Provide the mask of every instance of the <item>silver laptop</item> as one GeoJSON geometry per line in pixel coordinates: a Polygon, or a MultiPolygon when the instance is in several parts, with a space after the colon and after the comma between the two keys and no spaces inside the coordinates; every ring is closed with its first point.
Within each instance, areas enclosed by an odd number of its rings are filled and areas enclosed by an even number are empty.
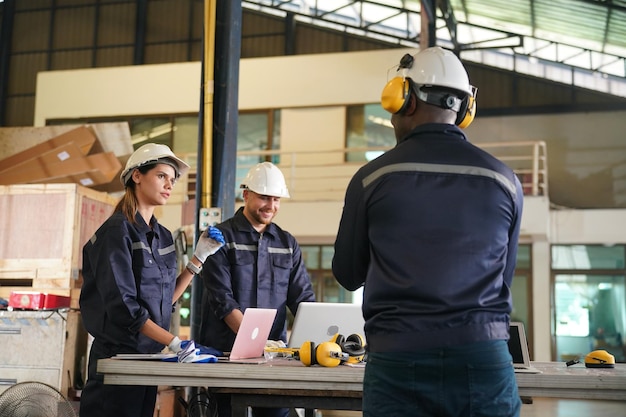
{"type": "Polygon", "coordinates": [[[346,337],[352,334],[358,333],[365,338],[364,327],[364,321],[360,304],[342,303],[314,302],[304,302],[299,305],[294,321],[288,343],[288,347],[293,348],[300,348],[304,341],[310,341],[316,344],[328,341],[337,333],[341,334],[346,337]]]}
{"type": "Polygon", "coordinates": [[[508,342],[509,351],[512,357],[514,368],[516,373],[542,373],[537,369],[532,367],[530,363],[530,358],[527,340],[524,326],[522,322],[510,322],[510,338],[508,342]]]}

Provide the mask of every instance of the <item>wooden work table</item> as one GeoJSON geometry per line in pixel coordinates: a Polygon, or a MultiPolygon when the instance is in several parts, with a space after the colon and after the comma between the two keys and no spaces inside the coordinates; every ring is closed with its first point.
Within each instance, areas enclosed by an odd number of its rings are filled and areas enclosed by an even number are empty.
{"type": "MultiPolygon", "coordinates": [[[[329,368],[319,366],[305,367],[297,360],[276,359],[263,364],[235,364],[231,363],[195,364],[191,363],[185,364],[151,361],[106,359],[98,361],[98,371],[103,374],[105,383],[124,385],[158,385],[213,388],[233,395],[233,416],[244,416],[247,406],[297,407],[304,408],[361,410],[363,368],[344,366],[329,368]]],[[[612,369],[590,369],[581,364],[568,367],[562,362],[531,362],[541,373],[516,373],[520,396],[529,397],[546,397],[580,399],[626,400],[626,364],[618,364],[612,369]]]]}

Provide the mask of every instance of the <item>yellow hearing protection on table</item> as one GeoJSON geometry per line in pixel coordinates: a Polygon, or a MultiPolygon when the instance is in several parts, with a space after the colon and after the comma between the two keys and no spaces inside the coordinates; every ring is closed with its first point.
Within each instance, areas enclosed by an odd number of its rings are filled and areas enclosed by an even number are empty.
{"type": "Polygon", "coordinates": [[[317,364],[326,367],[335,367],[341,364],[342,361],[347,361],[349,357],[346,353],[342,352],[341,348],[337,343],[331,342],[324,342],[316,346],[314,342],[309,341],[305,341],[302,345],[298,353],[298,356],[301,362],[306,366],[311,366],[317,364]]]}
{"type": "Polygon", "coordinates": [[[348,363],[357,363],[362,362],[366,351],[365,348],[365,341],[362,335],[358,334],[352,334],[347,337],[337,333],[329,340],[332,342],[338,344],[341,348],[342,352],[348,354],[348,363]]]}
{"type": "Polygon", "coordinates": [[[584,361],[586,367],[591,368],[615,368],[615,357],[609,353],[605,350],[594,350],[586,355],[584,361]]]}

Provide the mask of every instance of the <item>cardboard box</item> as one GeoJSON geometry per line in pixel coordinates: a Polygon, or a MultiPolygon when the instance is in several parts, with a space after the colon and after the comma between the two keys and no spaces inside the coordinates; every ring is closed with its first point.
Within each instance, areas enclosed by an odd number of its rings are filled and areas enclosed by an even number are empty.
{"type": "Polygon", "coordinates": [[[75,144],[82,155],[86,155],[96,142],[97,139],[94,133],[88,128],[83,126],[72,130],[6,158],[0,160],[0,173],[23,164],[64,145],[71,144],[75,144]]]}
{"type": "Polygon", "coordinates": [[[60,157],[48,158],[44,155],[18,167],[5,171],[0,177],[0,184],[45,183],[76,183],[85,186],[110,183],[121,171],[122,165],[113,153],[103,153],[85,156],[72,152],[78,149],[73,150],[65,147],[58,148],[60,157]]]}
{"type": "Polygon", "coordinates": [[[118,192],[124,190],[117,177],[133,150],[128,123],[102,123],[100,124],[44,127],[36,128],[0,128],[0,185],[47,183],[73,183],[107,192],[118,192]]]}
{"type": "Polygon", "coordinates": [[[120,162],[113,152],[100,153],[91,155],[85,155],[79,145],[73,142],[64,144],[32,157],[23,163],[3,168],[0,177],[0,184],[4,185],[30,183],[77,183],[85,186],[89,186],[109,183],[121,172],[122,166],[120,162]]]}

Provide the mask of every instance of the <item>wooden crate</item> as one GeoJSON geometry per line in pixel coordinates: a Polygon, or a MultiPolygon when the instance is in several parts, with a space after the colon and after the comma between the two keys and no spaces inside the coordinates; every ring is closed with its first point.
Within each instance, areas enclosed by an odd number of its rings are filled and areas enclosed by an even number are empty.
{"type": "Polygon", "coordinates": [[[72,296],[72,290],[80,287],[79,272],[82,267],[82,247],[98,228],[112,213],[117,200],[108,194],[75,184],[33,184],[0,186],[0,278],[0,297],[8,299],[11,291],[37,291],[59,295],[72,296]]]}

